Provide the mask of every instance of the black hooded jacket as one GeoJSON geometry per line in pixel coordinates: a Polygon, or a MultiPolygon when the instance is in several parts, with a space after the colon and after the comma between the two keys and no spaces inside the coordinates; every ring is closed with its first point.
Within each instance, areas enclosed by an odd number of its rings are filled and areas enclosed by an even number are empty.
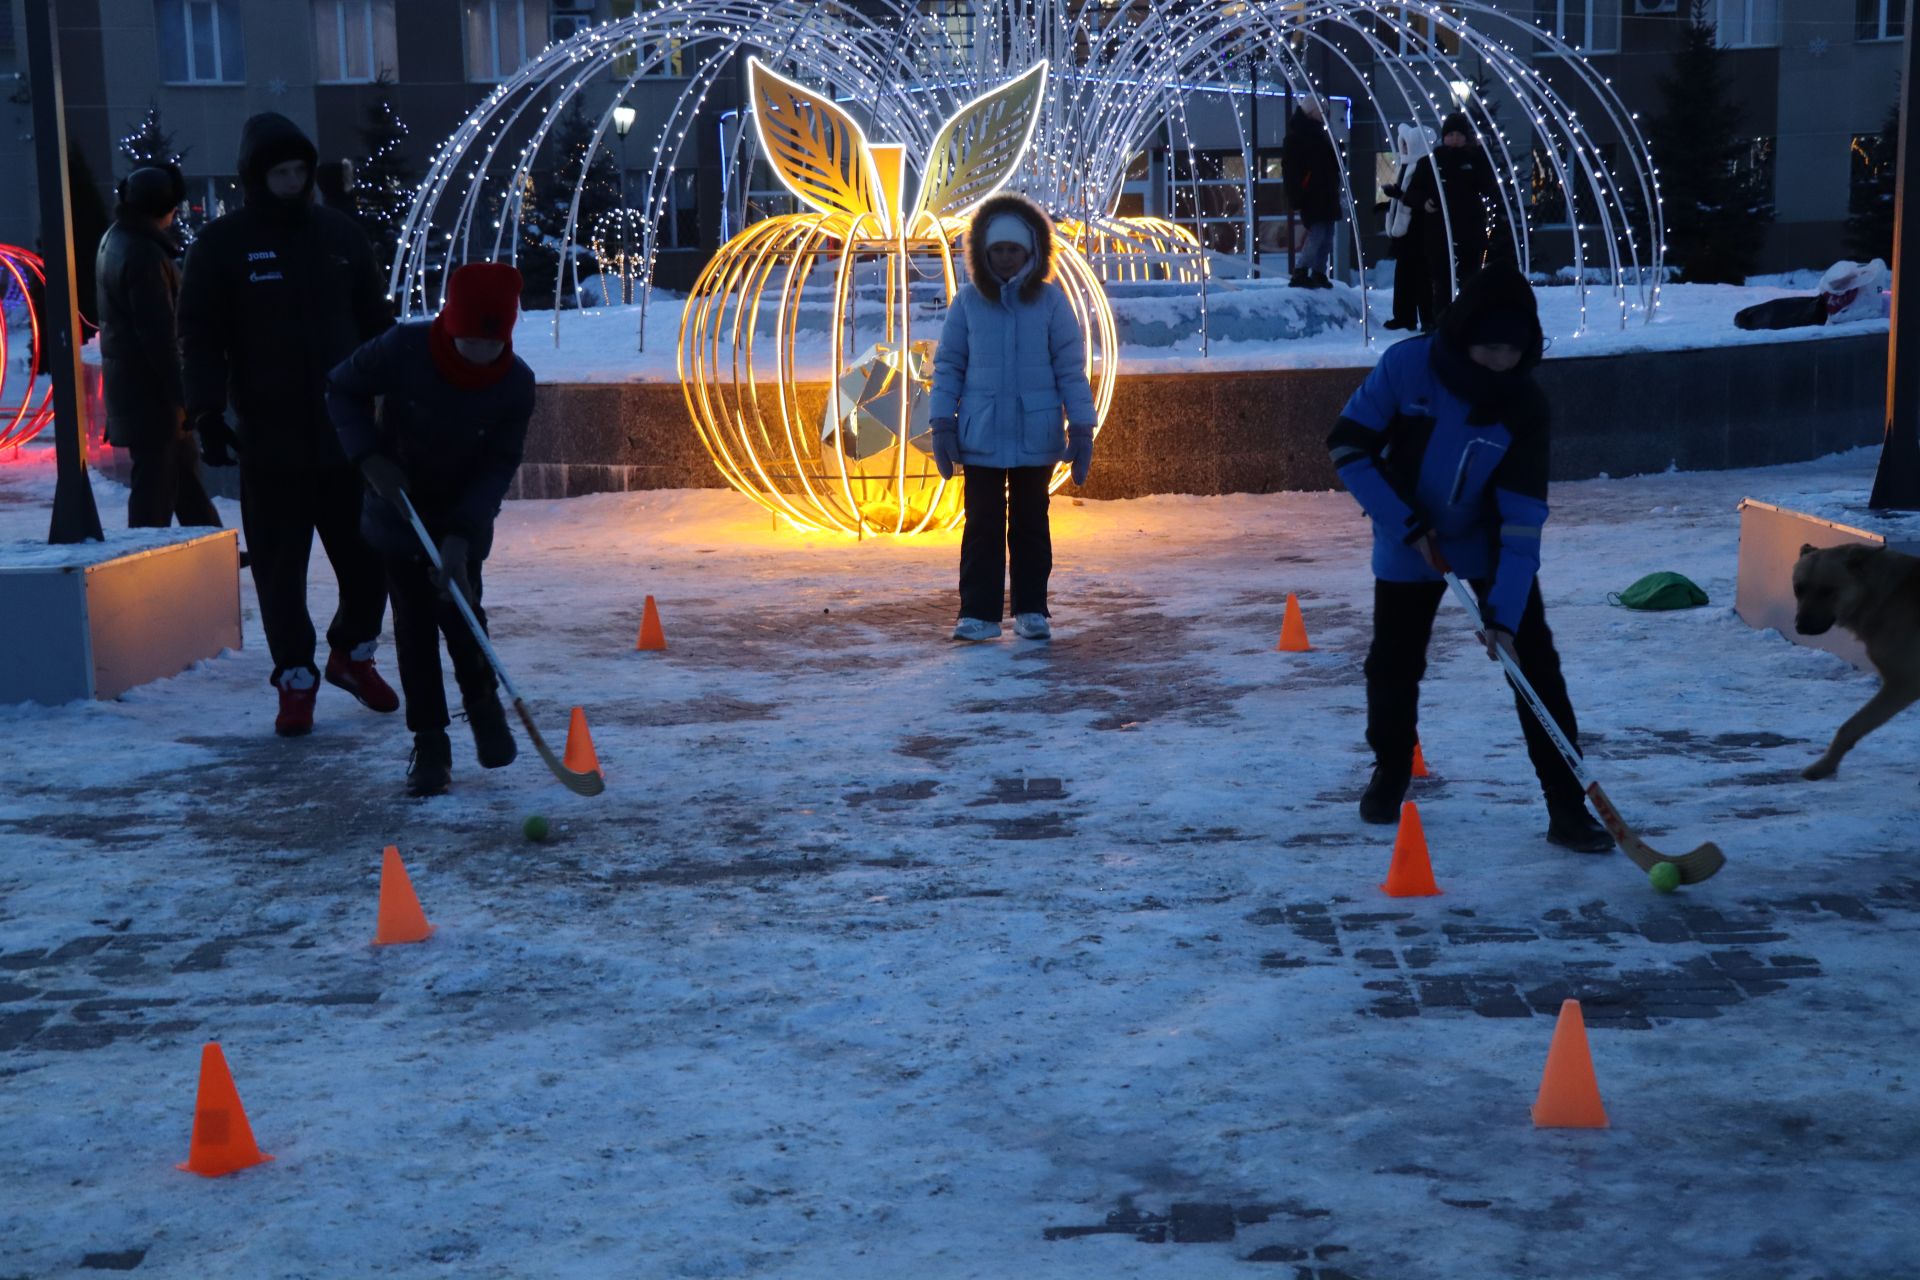
{"type": "Polygon", "coordinates": [[[1341,183],[1338,155],[1326,124],[1296,107],[1289,122],[1283,144],[1282,160],[1284,183],[1289,203],[1306,223],[1336,222],[1342,214],[1341,183]]]}
{"type": "Polygon", "coordinates": [[[292,121],[269,112],[250,118],[243,128],[237,169],[245,192],[243,207],[210,223],[188,251],[179,304],[179,326],[189,418],[233,409],[244,464],[278,470],[347,466],[324,404],[327,373],[356,349],[391,325],[392,316],[370,243],[349,217],[313,201],[314,146],[292,121]],[[307,161],[310,177],[306,191],[292,202],[275,198],[266,187],[266,171],[292,158],[307,161]]]}
{"type": "Polygon", "coordinates": [[[175,318],[181,278],[177,244],[148,217],[122,206],[99,246],[96,259],[96,286],[108,442],[117,447],[145,447],[163,445],[179,427],[184,403],[175,318]]]}

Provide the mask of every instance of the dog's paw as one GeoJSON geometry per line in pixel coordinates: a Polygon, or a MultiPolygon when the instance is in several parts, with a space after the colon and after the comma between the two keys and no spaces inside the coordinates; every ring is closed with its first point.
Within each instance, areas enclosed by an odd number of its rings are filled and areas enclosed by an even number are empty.
{"type": "Polygon", "coordinates": [[[1822,780],[1833,776],[1837,770],[1837,764],[1822,758],[1807,766],[1801,773],[1802,778],[1809,780],[1822,780]]]}

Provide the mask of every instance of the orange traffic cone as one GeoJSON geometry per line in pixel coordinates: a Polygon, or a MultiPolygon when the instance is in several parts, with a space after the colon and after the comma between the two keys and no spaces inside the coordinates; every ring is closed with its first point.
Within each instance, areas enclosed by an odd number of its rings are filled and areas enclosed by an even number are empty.
{"type": "Polygon", "coordinates": [[[575,706],[572,710],[567,741],[563,755],[563,764],[569,770],[579,773],[591,772],[598,773],[601,769],[583,708],[575,706]]]}
{"type": "Polygon", "coordinates": [[[1307,652],[1311,649],[1296,593],[1288,593],[1282,627],[1276,651],[1291,652],[1307,652]]]}
{"type": "Polygon", "coordinates": [[[1387,880],[1379,887],[1391,897],[1434,896],[1440,894],[1431,869],[1428,848],[1417,807],[1412,801],[1404,801],[1387,880]]]}
{"type": "Polygon", "coordinates": [[[207,1177],[218,1177],[266,1162],[274,1157],[259,1151],[219,1043],[209,1042],[203,1049],[188,1161],[176,1167],[207,1177]]]}
{"type": "Polygon", "coordinates": [[[1411,776],[1415,778],[1425,778],[1430,776],[1430,772],[1424,757],[1421,745],[1417,739],[1413,754],[1411,776]]]}
{"type": "Polygon", "coordinates": [[[1538,1092],[1531,1113],[1535,1127],[1578,1128],[1607,1128],[1609,1123],[1597,1085],[1587,1041],[1581,1008],[1578,1000],[1566,999],[1561,1006],[1538,1092]]]}
{"type": "Polygon", "coordinates": [[[384,945],[421,942],[433,932],[433,927],[426,919],[396,846],[389,845],[384,850],[375,945],[384,945]]]}
{"type": "Polygon", "coordinates": [[[663,632],[655,599],[652,595],[647,595],[645,601],[642,620],[636,643],[636,651],[664,651],[667,647],[663,632]]]}

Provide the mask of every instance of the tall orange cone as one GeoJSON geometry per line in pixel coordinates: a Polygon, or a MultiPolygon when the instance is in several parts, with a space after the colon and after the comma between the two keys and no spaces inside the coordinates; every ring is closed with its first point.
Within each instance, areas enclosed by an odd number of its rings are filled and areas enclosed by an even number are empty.
{"type": "Polygon", "coordinates": [[[1440,894],[1431,869],[1428,848],[1417,807],[1412,801],[1404,801],[1388,876],[1380,888],[1390,896],[1434,896],[1440,894]]]}
{"type": "Polygon", "coordinates": [[[1424,757],[1420,742],[1417,740],[1413,751],[1411,777],[1416,778],[1425,778],[1430,776],[1430,772],[1424,757]]]}
{"type": "Polygon", "coordinates": [[[664,651],[667,647],[663,632],[655,599],[652,595],[647,595],[645,601],[642,620],[636,643],[636,651],[664,651]]]}
{"type": "Polygon", "coordinates": [[[1291,652],[1307,652],[1311,649],[1296,593],[1288,593],[1282,627],[1276,651],[1291,652]]]}
{"type": "Polygon", "coordinates": [[[210,1041],[203,1049],[188,1161],[176,1167],[207,1177],[218,1177],[266,1162],[274,1157],[259,1151],[219,1043],[210,1041]]]}
{"type": "Polygon", "coordinates": [[[433,931],[433,927],[426,919],[396,846],[389,845],[384,850],[375,945],[389,945],[424,941],[433,931]]]}
{"type": "Polygon", "coordinates": [[[1561,1006],[1538,1092],[1531,1113],[1535,1127],[1576,1128],[1607,1128],[1609,1123],[1599,1091],[1588,1045],[1581,1008],[1578,1000],[1566,999],[1561,1006]]]}
{"type": "Polygon", "coordinates": [[[601,769],[583,708],[576,705],[572,710],[567,741],[563,755],[563,764],[569,770],[580,773],[590,772],[599,773],[601,769]]]}

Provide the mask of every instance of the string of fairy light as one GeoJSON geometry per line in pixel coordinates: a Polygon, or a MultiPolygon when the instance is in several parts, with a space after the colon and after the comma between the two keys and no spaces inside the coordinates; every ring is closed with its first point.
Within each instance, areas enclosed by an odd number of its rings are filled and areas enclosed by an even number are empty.
{"type": "MultiPolygon", "coordinates": [[[[971,6],[971,41],[909,0],[674,0],[585,30],[540,52],[494,90],[435,150],[404,221],[389,288],[404,313],[437,308],[446,267],[471,258],[516,259],[520,248],[529,178],[557,119],[593,84],[614,89],[597,113],[560,241],[580,244],[579,195],[596,152],[611,141],[613,111],[641,84],[682,60],[689,71],[654,137],[639,211],[641,336],[674,175],[715,88],[747,52],[853,106],[917,157],[955,107],[1043,57],[1057,69],[1018,186],[1059,215],[1120,236],[1127,230],[1113,218],[1132,158],[1161,138],[1186,154],[1197,229],[1199,159],[1189,101],[1200,96],[1229,101],[1250,164],[1260,149],[1240,116],[1238,90],[1221,69],[1253,68],[1282,95],[1364,98],[1374,119],[1437,126],[1451,112],[1465,109],[1494,164],[1501,227],[1522,269],[1532,271],[1535,236],[1527,215],[1535,164],[1547,169],[1565,212],[1582,333],[1589,322],[1590,276],[1599,276],[1618,326],[1653,317],[1660,303],[1665,217],[1656,168],[1637,118],[1605,78],[1568,42],[1486,2],[1391,3],[1386,0],[1251,0],[1228,7],[1150,0],[1108,7],[1061,0],[980,0],[971,6]],[[1453,90],[1480,79],[1518,114],[1509,126],[1488,102],[1453,90]]],[[[729,191],[744,192],[758,155],[752,129],[737,129],[725,159],[729,191]]],[[[556,297],[571,271],[578,288],[577,256],[563,251],[554,269],[556,297]]],[[[1353,260],[1362,261],[1363,219],[1348,217],[1353,260]]],[[[1343,153],[1339,170],[1351,211],[1355,184],[1343,153]]],[[[1194,272],[1204,308],[1209,271],[1194,272]]],[[[561,308],[551,320],[559,342],[561,308]]]]}

